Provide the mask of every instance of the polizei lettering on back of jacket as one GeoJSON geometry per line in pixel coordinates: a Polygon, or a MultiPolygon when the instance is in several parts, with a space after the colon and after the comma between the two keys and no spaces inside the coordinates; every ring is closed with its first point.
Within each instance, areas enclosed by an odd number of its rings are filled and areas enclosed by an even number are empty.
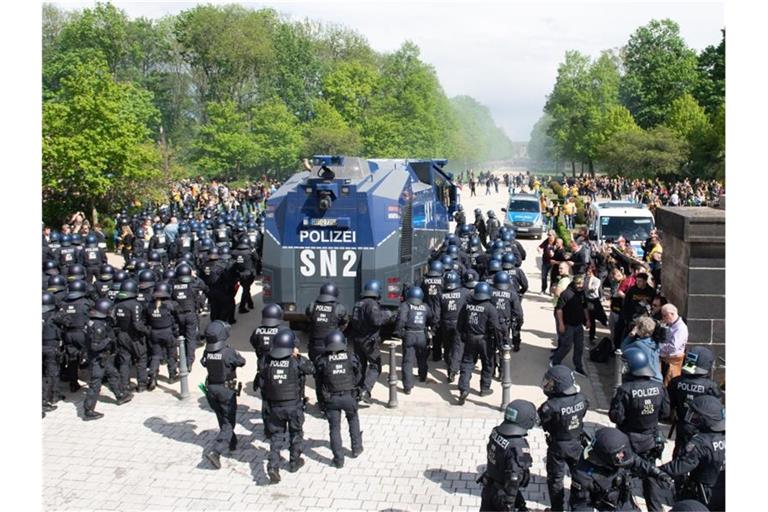
{"type": "Polygon", "coordinates": [[[312,230],[310,231],[301,231],[299,234],[299,238],[300,242],[304,242],[308,241],[312,243],[329,243],[352,244],[356,243],[356,231],[343,231],[335,230],[331,231],[327,230],[312,230]]]}

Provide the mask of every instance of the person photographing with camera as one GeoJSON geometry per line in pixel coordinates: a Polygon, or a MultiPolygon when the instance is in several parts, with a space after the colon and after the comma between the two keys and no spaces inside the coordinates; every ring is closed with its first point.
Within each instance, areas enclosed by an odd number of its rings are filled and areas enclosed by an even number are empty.
{"type": "Polygon", "coordinates": [[[659,382],[663,381],[660,364],[659,347],[660,343],[663,342],[667,335],[665,327],[648,316],[641,316],[636,318],[627,337],[623,341],[621,349],[624,353],[631,348],[639,348],[647,357],[649,366],[653,373],[651,379],[659,382]]]}

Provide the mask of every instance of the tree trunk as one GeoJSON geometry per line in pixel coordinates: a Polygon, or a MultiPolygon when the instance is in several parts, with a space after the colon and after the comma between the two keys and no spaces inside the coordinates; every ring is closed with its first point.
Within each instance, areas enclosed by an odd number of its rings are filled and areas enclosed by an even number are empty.
{"type": "Polygon", "coordinates": [[[576,176],[576,169],[575,160],[571,160],[572,173],[572,177],[575,178],[576,176]]]}
{"type": "Polygon", "coordinates": [[[583,178],[584,176],[584,163],[582,160],[581,162],[580,177],[583,178]]]}
{"type": "Polygon", "coordinates": [[[595,177],[595,172],[594,163],[592,159],[589,159],[588,163],[589,167],[589,171],[590,175],[594,180],[595,177]]]}

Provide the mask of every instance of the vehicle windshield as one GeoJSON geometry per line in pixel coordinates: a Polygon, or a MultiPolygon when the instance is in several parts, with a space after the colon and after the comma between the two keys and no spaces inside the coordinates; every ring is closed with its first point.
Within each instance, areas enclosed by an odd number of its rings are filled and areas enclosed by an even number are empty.
{"type": "Polygon", "coordinates": [[[600,217],[601,225],[601,239],[611,239],[616,240],[621,236],[630,241],[645,241],[650,235],[650,231],[654,228],[653,219],[642,217],[606,217],[600,217]]]}
{"type": "Polygon", "coordinates": [[[524,200],[511,200],[508,207],[508,211],[515,212],[532,212],[539,213],[539,205],[538,201],[524,200]]]}

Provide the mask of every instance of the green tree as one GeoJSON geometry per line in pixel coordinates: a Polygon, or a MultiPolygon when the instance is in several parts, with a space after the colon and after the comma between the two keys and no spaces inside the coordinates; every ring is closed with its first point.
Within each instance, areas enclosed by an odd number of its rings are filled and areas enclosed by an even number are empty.
{"type": "Polygon", "coordinates": [[[623,60],[625,72],[622,78],[620,91],[623,104],[629,109],[639,126],[647,128],[663,123],[667,116],[674,100],[693,90],[697,80],[697,61],[695,52],[688,47],[680,35],[678,24],[670,19],[652,21],[634,31],[623,53],[623,60]]]}
{"type": "Polygon", "coordinates": [[[207,105],[207,122],[200,127],[198,135],[192,146],[192,162],[205,174],[212,177],[240,177],[243,171],[250,169],[255,166],[258,160],[258,146],[250,133],[248,120],[245,115],[237,111],[236,104],[232,101],[212,102],[207,105]]]}
{"type": "Polygon", "coordinates": [[[614,175],[633,178],[654,178],[658,176],[670,176],[679,174],[683,165],[686,161],[688,149],[685,140],[669,128],[662,126],[658,126],[648,130],[629,130],[618,132],[602,145],[599,152],[599,156],[604,168],[610,175],[614,175]]]}
{"type": "Polygon", "coordinates": [[[691,138],[697,134],[708,129],[710,124],[704,109],[700,106],[691,94],[687,93],[673,101],[667,114],[664,125],[668,127],[690,142],[691,138]]]}
{"type": "Polygon", "coordinates": [[[298,164],[303,141],[300,125],[297,118],[279,98],[272,98],[253,107],[251,135],[257,147],[256,169],[261,173],[275,171],[278,176],[286,177],[289,173],[295,171],[298,164]]]}
{"type": "Polygon", "coordinates": [[[151,94],[131,84],[115,83],[105,60],[93,59],[74,63],[62,80],[60,89],[43,103],[43,141],[42,150],[44,217],[49,221],[57,220],[68,211],[88,207],[93,211],[110,208],[114,204],[125,204],[135,199],[143,199],[155,195],[161,187],[162,175],[159,170],[159,158],[157,150],[151,139],[149,125],[157,121],[158,113],[151,103],[151,94]]]}
{"type": "Polygon", "coordinates": [[[531,133],[527,151],[530,158],[537,162],[541,163],[552,162],[558,159],[557,149],[553,139],[546,133],[554,120],[550,115],[545,113],[539,119],[533,127],[531,133]]]}
{"type": "Polygon", "coordinates": [[[697,62],[698,79],[694,91],[694,95],[699,104],[704,107],[708,114],[713,117],[717,115],[720,107],[725,101],[725,32],[723,28],[721,41],[717,47],[711,45],[705,48],[698,57],[697,62]]]}
{"type": "Polygon", "coordinates": [[[378,84],[381,78],[379,71],[373,66],[354,61],[340,63],[324,77],[322,87],[322,95],[344,119],[351,126],[362,127],[368,114],[378,84]]]}
{"type": "Polygon", "coordinates": [[[339,113],[326,100],[316,100],[313,109],[315,113],[315,118],[303,125],[304,139],[302,154],[306,156],[317,154],[340,154],[355,155],[360,153],[362,147],[360,135],[355,129],[351,128],[339,113]]]}

